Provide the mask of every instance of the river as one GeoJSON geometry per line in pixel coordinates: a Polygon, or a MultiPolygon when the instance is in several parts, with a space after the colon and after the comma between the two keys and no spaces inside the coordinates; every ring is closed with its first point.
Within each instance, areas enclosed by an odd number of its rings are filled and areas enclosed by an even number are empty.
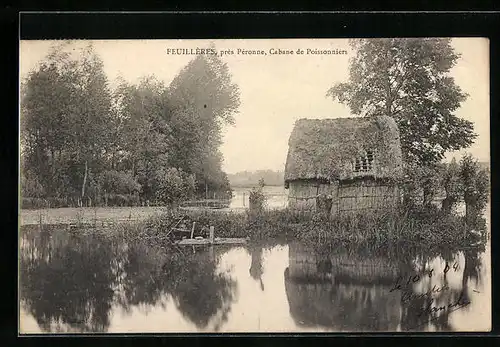
{"type": "Polygon", "coordinates": [[[130,242],[89,234],[68,232],[64,226],[53,226],[40,232],[37,226],[22,226],[20,234],[20,333],[64,333],[107,332],[111,333],[166,332],[277,332],[482,331],[490,329],[491,303],[489,246],[483,249],[469,249],[458,252],[428,252],[424,250],[374,250],[343,248],[334,249],[314,248],[299,243],[250,245],[234,247],[182,248],[182,255],[160,245],[152,246],[142,242],[130,242]]]}
{"type": "MultiPolygon", "coordinates": [[[[283,187],[285,186],[263,186],[263,193],[266,197],[266,207],[273,209],[278,209],[286,207],[287,204],[288,190],[283,187]]],[[[243,209],[248,208],[249,204],[249,195],[252,188],[242,187],[233,187],[233,196],[230,203],[230,209],[235,210],[243,209]]]]}

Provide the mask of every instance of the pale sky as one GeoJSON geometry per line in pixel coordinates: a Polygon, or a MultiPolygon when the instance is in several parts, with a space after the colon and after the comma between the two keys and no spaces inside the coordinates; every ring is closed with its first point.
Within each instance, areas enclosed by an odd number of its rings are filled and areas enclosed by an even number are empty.
{"type": "MultiPolygon", "coordinates": [[[[283,170],[288,148],[288,139],[295,121],[300,118],[334,118],[350,116],[349,109],[325,96],[327,91],[334,83],[346,81],[348,76],[348,60],[352,53],[346,39],[276,39],[244,40],[105,40],[93,41],[95,50],[103,60],[105,70],[111,83],[119,76],[130,82],[136,82],[141,76],[152,75],[168,84],[195,55],[171,55],[166,53],[167,48],[207,48],[213,41],[218,51],[232,49],[235,54],[223,57],[233,77],[233,82],[240,86],[241,102],[239,113],[235,115],[235,125],[227,127],[224,132],[224,143],[221,149],[224,156],[223,169],[228,173],[246,170],[252,171],[262,169],[283,170]],[[291,49],[338,49],[348,51],[343,55],[269,55],[270,48],[291,49]],[[264,50],[268,55],[243,55],[236,52],[237,48],[249,50],[264,50]]],[[[470,152],[481,161],[489,161],[490,136],[489,125],[489,44],[488,39],[474,38],[453,38],[453,47],[462,56],[451,72],[456,82],[469,97],[456,114],[473,122],[478,137],[471,147],[458,153],[449,153],[447,160],[464,152],[470,152]]],[[[23,78],[45,57],[54,41],[20,41],[20,74],[23,78]]],[[[89,41],[73,41],[74,47],[84,45],[89,41]]]]}

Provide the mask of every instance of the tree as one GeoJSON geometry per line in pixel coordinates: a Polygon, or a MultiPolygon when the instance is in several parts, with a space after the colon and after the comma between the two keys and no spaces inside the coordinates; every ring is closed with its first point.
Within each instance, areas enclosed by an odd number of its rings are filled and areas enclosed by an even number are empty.
{"type": "Polygon", "coordinates": [[[466,207],[466,219],[469,225],[475,226],[479,219],[481,213],[488,201],[489,193],[489,175],[487,170],[482,168],[477,161],[469,154],[465,154],[460,161],[460,173],[459,173],[461,182],[460,187],[466,207]]]}
{"type": "Polygon", "coordinates": [[[460,199],[460,168],[454,157],[449,165],[444,165],[442,171],[443,173],[441,183],[444,189],[446,194],[445,198],[442,202],[442,212],[445,214],[450,214],[453,208],[460,199]]]}
{"type": "Polygon", "coordinates": [[[165,86],[153,77],[145,77],[135,86],[122,81],[119,85],[115,94],[117,112],[121,126],[120,139],[116,152],[121,154],[121,169],[129,172],[142,186],[142,196],[144,200],[155,200],[155,191],[158,187],[154,185],[159,182],[157,177],[173,164],[171,159],[172,153],[172,144],[175,140],[170,125],[170,111],[167,100],[163,99],[165,86]]]}
{"type": "Polygon", "coordinates": [[[222,156],[219,150],[222,140],[221,132],[223,124],[234,124],[233,116],[237,111],[240,104],[238,86],[231,82],[232,77],[227,66],[219,57],[200,55],[191,61],[174,79],[168,89],[166,98],[172,108],[171,126],[176,137],[173,164],[186,172],[194,174],[198,183],[198,193],[205,192],[209,189],[219,190],[222,183],[227,184],[226,191],[229,187],[228,181],[221,169],[222,161],[222,156]]]}
{"type": "Polygon", "coordinates": [[[90,170],[101,171],[99,163],[103,158],[103,153],[110,146],[109,127],[112,122],[112,114],[111,110],[112,104],[111,94],[108,84],[107,77],[103,69],[103,63],[99,56],[95,53],[91,44],[83,50],[82,55],[77,68],[79,75],[78,86],[78,91],[72,103],[73,109],[71,123],[74,127],[73,129],[74,139],[70,145],[70,149],[76,154],[77,161],[81,161],[83,165],[83,174],[81,192],[81,198],[85,198],[85,191],[90,170]]]}
{"type": "Polygon", "coordinates": [[[222,169],[223,158],[219,148],[222,142],[222,125],[234,123],[233,115],[239,106],[239,90],[233,83],[226,64],[216,57],[199,56],[189,63],[179,74],[168,88],[153,77],[144,77],[135,85],[121,80],[113,93],[109,87],[102,60],[95,52],[91,44],[82,49],[64,44],[54,47],[41,63],[21,83],[21,139],[23,196],[82,203],[85,197],[89,201],[102,202],[102,196],[123,205],[130,201],[137,202],[138,198],[165,203],[172,203],[210,190],[214,192],[229,190],[229,181],[222,169]]]}
{"type": "Polygon", "coordinates": [[[453,78],[449,76],[450,69],[455,65],[460,56],[454,52],[450,39],[432,38],[394,38],[390,39],[361,39],[351,40],[350,44],[357,54],[350,61],[349,81],[337,84],[328,90],[327,95],[348,106],[353,114],[365,116],[387,115],[394,118],[400,130],[403,155],[406,162],[412,161],[419,165],[439,162],[447,151],[458,150],[470,146],[476,136],[473,131],[473,123],[453,115],[467,96],[455,83],[453,78]]]}
{"type": "Polygon", "coordinates": [[[261,188],[263,188],[266,184],[264,178],[261,177],[258,182],[258,186],[261,188]]]}
{"type": "Polygon", "coordinates": [[[78,194],[82,199],[85,195],[85,190],[92,171],[101,171],[103,154],[109,146],[109,138],[111,119],[111,97],[107,84],[107,78],[103,70],[103,63],[93,50],[92,45],[75,52],[80,53],[76,59],[63,46],[54,46],[39,66],[31,72],[21,86],[21,130],[26,172],[36,176],[45,189],[48,196],[56,196],[62,194],[78,194]],[[66,185],[61,185],[61,181],[71,184],[71,189],[66,185]]]}

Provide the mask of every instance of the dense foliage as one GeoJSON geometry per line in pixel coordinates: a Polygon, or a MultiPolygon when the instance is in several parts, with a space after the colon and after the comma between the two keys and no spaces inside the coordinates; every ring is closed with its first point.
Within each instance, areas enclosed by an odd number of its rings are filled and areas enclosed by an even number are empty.
{"type": "MultiPolygon", "coordinates": [[[[474,132],[473,123],[456,116],[455,112],[467,98],[467,94],[463,93],[449,73],[460,57],[454,50],[451,44],[451,39],[441,38],[394,38],[390,39],[355,39],[349,42],[356,53],[350,62],[350,73],[348,82],[338,83],[328,90],[327,95],[348,106],[353,114],[370,117],[380,115],[384,115],[394,118],[400,130],[404,167],[407,179],[405,189],[406,193],[412,190],[415,183],[424,189],[424,204],[428,204],[433,198],[433,180],[439,164],[446,152],[458,150],[469,147],[477,136],[474,132]]],[[[411,199],[411,195],[406,194],[406,200],[411,199]]]]}
{"type": "Polygon", "coordinates": [[[414,162],[419,165],[439,162],[447,151],[458,150],[470,146],[476,136],[473,132],[473,124],[469,121],[461,119],[454,114],[466,97],[449,74],[460,56],[454,52],[450,39],[434,38],[394,38],[392,39],[369,39],[351,40],[351,44],[356,53],[350,63],[350,73],[348,82],[336,84],[328,91],[328,95],[348,106],[353,114],[367,116],[386,115],[394,118],[400,129],[403,155],[406,162],[414,162]]]}
{"type": "Polygon", "coordinates": [[[233,123],[233,116],[239,106],[239,91],[237,86],[231,83],[231,75],[226,65],[216,57],[199,56],[192,60],[174,79],[168,87],[153,77],[144,77],[136,85],[119,80],[116,88],[111,88],[100,58],[91,45],[81,50],[56,45],[37,68],[30,72],[21,85],[21,194],[26,205],[35,199],[53,207],[56,201],[64,201],[63,205],[106,205],[171,204],[183,199],[213,193],[227,193],[230,189],[227,175],[221,170],[222,156],[219,150],[222,125],[233,123]]]}

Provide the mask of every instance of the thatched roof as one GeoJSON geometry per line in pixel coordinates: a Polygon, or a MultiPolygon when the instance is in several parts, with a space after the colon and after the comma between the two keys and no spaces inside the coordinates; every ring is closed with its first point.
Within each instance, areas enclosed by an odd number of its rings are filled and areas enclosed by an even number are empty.
{"type": "Polygon", "coordinates": [[[321,179],[330,181],[351,179],[357,177],[370,176],[374,178],[398,178],[402,173],[402,159],[398,126],[392,118],[384,116],[370,118],[366,117],[327,119],[301,119],[296,122],[289,140],[289,148],[285,170],[285,183],[295,180],[321,179]],[[366,151],[375,151],[375,167],[371,173],[354,173],[354,163],[356,158],[366,155],[366,151]]]}

